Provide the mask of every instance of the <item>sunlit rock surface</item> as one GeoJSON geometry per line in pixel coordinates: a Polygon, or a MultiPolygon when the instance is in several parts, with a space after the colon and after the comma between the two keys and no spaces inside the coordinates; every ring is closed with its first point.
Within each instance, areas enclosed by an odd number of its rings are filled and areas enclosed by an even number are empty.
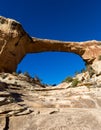
{"type": "Polygon", "coordinates": [[[55,40],[42,39],[30,37],[25,31],[19,22],[16,21],[11,19],[0,16],[0,71],[3,72],[15,72],[18,64],[27,53],[47,52],[49,51],[72,52],[77,54],[80,55],[87,64],[91,64],[94,69],[95,69],[97,73],[100,73],[101,69],[99,68],[101,68],[97,62],[99,59],[100,54],[101,56],[101,42],[95,40],[83,42],[67,42],[55,40]],[[96,63],[98,66],[100,67],[96,67],[96,63]]]}
{"type": "Polygon", "coordinates": [[[0,130],[76,130],[83,130],[81,129],[88,130],[101,130],[101,75],[98,75],[94,74],[90,79],[89,72],[84,72],[80,74],[79,74],[74,77],[73,77],[71,82],[69,81],[64,82],[54,87],[52,86],[45,86],[43,85],[39,82],[34,79],[22,74],[19,74],[19,75],[15,73],[11,74],[7,73],[1,73],[0,76],[0,130]],[[78,83],[74,86],[72,85],[75,79],[78,79],[78,83]],[[85,79],[83,78],[85,75],[85,79]]]}
{"type": "Polygon", "coordinates": [[[41,39],[30,37],[24,30],[20,23],[14,20],[3,17],[0,17],[0,73],[0,90],[0,130],[101,130],[101,42],[95,40],[83,42],[66,42],[54,40],[41,39]],[[17,65],[27,53],[45,52],[46,51],[72,52],[77,54],[83,58],[86,62],[88,64],[86,70],[72,78],[68,78],[60,84],[56,86],[50,86],[42,84],[38,78],[32,78],[28,75],[18,74],[14,73],[12,74],[10,73],[16,71],[17,65]]]}

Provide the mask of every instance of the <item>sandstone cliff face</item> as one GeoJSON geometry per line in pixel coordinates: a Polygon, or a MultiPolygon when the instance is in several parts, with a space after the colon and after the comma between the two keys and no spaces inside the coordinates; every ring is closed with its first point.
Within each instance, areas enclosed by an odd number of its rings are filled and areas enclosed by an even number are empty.
{"type": "Polygon", "coordinates": [[[6,72],[14,72],[16,69],[17,65],[25,55],[26,53],[25,46],[29,43],[30,43],[31,40],[28,35],[23,29],[21,25],[17,22],[13,20],[4,18],[5,17],[0,17],[0,71],[3,72],[3,71],[6,72]]]}
{"type": "MultiPolygon", "coordinates": [[[[101,67],[96,67],[95,63],[97,63],[99,55],[101,54],[101,42],[92,40],[94,41],[80,42],[66,42],[54,40],[41,39],[35,38],[30,37],[24,30],[20,23],[14,20],[5,18],[6,17],[0,17],[0,71],[3,72],[15,72],[18,64],[27,53],[35,53],[49,51],[69,52],[72,52],[77,54],[81,56],[85,62],[86,61],[88,64],[92,64],[92,67],[99,73],[100,71],[101,70],[97,69],[101,67]]],[[[99,64],[100,63],[96,64],[99,65],[99,64]]]]}
{"type": "Polygon", "coordinates": [[[67,42],[52,40],[32,38],[25,32],[20,23],[19,23],[14,20],[8,19],[0,16],[0,72],[12,72],[16,70],[18,64],[24,56],[28,53],[35,53],[49,51],[71,52],[75,53],[79,55],[89,64],[94,68],[87,71],[73,77],[72,81],[68,82],[64,82],[55,87],[50,86],[46,87],[38,82],[36,80],[22,74],[18,75],[14,73],[13,74],[7,73],[0,73],[0,130],[101,130],[101,72],[101,61],[98,59],[101,54],[101,42],[97,41],[77,42],[67,42]],[[76,81],[75,85],[72,84],[76,81]]]}

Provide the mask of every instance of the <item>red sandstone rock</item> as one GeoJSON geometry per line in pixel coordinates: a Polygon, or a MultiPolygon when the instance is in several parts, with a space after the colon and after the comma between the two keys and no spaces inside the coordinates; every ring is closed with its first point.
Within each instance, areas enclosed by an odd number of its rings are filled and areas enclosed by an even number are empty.
{"type": "MultiPolygon", "coordinates": [[[[101,42],[99,41],[91,40],[93,41],[81,42],[68,42],[53,40],[41,39],[35,38],[31,38],[24,30],[20,23],[14,20],[6,18],[1,16],[0,19],[0,71],[3,72],[15,72],[18,64],[27,53],[33,53],[49,51],[69,52],[72,52],[77,54],[83,58],[83,60],[89,64],[91,64],[94,69],[99,73],[100,71],[100,67],[96,67],[96,65],[95,63],[97,63],[99,55],[101,55],[101,42]]],[[[98,66],[99,64],[99,63],[97,64],[98,66]]]]}

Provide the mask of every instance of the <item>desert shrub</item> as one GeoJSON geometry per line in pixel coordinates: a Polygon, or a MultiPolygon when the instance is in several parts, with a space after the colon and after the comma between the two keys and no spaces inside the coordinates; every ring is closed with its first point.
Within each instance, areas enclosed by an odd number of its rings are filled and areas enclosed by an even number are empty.
{"type": "Polygon", "coordinates": [[[42,81],[42,79],[37,76],[36,77],[35,75],[34,80],[36,83],[41,83],[42,81]]]}
{"type": "Polygon", "coordinates": [[[73,79],[71,86],[72,87],[76,87],[77,86],[79,82],[77,78],[73,79]]]}
{"type": "Polygon", "coordinates": [[[7,101],[8,99],[8,102],[12,103],[16,102],[15,98],[13,97],[8,97],[7,101]]]}
{"type": "Polygon", "coordinates": [[[96,74],[95,73],[94,69],[89,65],[88,66],[87,64],[86,69],[89,73],[91,79],[92,75],[96,74]]]}
{"type": "Polygon", "coordinates": [[[28,72],[24,72],[24,74],[25,76],[30,78],[30,74],[28,72]]]}
{"type": "Polygon", "coordinates": [[[67,77],[67,78],[62,81],[65,82],[72,82],[73,80],[73,78],[71,77],[67,77]]]}
{"type": "Polygon", "coordinates": [[[101,55],[99,55],[98,60],[101,60],[101,55]]]}

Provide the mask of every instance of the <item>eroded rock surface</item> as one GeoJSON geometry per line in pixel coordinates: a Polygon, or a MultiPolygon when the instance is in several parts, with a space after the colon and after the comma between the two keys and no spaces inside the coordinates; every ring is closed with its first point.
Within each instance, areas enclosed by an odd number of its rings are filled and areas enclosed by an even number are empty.
{"type": "Polygon", "coordinates": [[[0,130],[101,130],[101,70],[101,42],[99,41],[75,42],[67,42],[52,40],[33,38],[28,35],[24,30],[21,25],[21,24],[14,20],[5,18],[6,17],[0,17],[0,72],[4,73],[0,73],[0,130]],[[31,78],[27,75],[12,73],[14,74],[6,73],[3,72],[11,72],[16,71],[16,69],[18,64],[27,53],[45,52],[46,51],[72,52],[79,55],[90,65],[88,70],[80,74],[78,74],[70,80],[68,80],[54,87],[52,86],[46,86],[40,83],[39,80],[31,78]]]}
{"type": "Polygon", "coordinates": [[[93,75],[91,79],[88,72],[85,72],[77,75],[72,79],[74,80],[78,78],[79,83],[75,85],[77,86],[72,86],[72,82],[64,82],[54,87],[51,86],[43,87],[43,85],[35,83],[35,80],[22,74],[16,75],[18,74],[1,73],[0,76],[0,130],[83,130],[81,129],[88,130],[101,130],[101,116],[100,118],[101,112],[101,75],[93,75]],[[81,80],[84,75],[86,79],[81,80]],[[95,83],[95,79],[96,77],[96,81],[95,83]]]}
{"type": "Polygon", "coordinates": [[[24,30],[20,23],[14,20],[10,19],[0,16],[0,71],[3,72],[15,72],[18,64],[27,53],[33,53],[49,51],[69,52],[72,52],[77,54],[81,56],[87,63],[92,65],[92,67],[97,71],[95,72],[100,73],[101,70],[99,65],[100,64],[95,61],[98,61],[99,57],[101,54],[101,42],[93,40],[94,41],[80,42],[66,42],[54,40],[41,39],[30,37],[24,30]],[[96,68],[96,63],[99,66],[97,67],[96,68]]]}

